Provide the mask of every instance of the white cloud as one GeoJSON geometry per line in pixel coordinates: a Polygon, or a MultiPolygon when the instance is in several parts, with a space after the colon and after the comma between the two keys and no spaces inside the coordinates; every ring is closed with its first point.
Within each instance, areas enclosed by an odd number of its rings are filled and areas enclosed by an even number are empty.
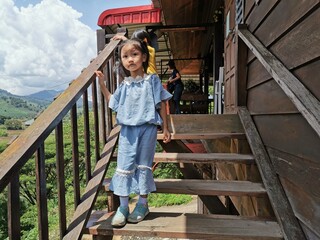
{"type": "Polygon", "coordinates": [[[1,0],[0,7],[0,88],[19,95],[25,95],[45,89],[64,89],[72,79],[76,78],[80,73],[82,69],[88,65],[90,60],[96,55],[96,39],[95,32],[90,28],[79,20],[82,14],[73,9],[65,3],[60,0],[43,0],[38,4],[20,8],[15,7],[13,0],[1,0]]]}

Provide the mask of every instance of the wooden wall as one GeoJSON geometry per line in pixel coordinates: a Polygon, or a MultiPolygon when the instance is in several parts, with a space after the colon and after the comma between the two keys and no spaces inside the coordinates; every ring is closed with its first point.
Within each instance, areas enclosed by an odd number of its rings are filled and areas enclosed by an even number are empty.
{"type": "MultiPolygon", "coordinates": [[[[293,207],[294,211],[309,239],[320,239],[320,141],[319,137],[303,117],[278,85],[254,56],[248,49],[247,72],[247,105],[265,145],[268,151],[288,197],[293,207]]],[[[320,9],[319,0],[263,0],[259,1],[251,0],[245,0],[245,23],[250,31],[297,77],[318,100],[320,99],[320,9]]]]}

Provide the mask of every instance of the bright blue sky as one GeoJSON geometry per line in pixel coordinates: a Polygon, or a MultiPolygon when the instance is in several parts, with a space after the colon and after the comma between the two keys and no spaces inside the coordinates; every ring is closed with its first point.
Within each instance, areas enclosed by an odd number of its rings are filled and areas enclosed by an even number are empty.
{"type": "Polygon", "coordinates": [[[62,90],[66,88],[70,82],[78,76],[83,68],[87,66],[92,58],[96,57],[96,34],[98,17],[105,10],[116,8],[151,4],[151,0],[0,0],[0,88],[18,95],[28,95],[39,91],[52,89],[57,90],[62,90]]]}
{"type": "MultiPolygon", "coordinates": [[[[81,21],[89,26],[94,30],[98,28],[97,23],[98,18],[100,14],[105,10],[115,8],[119,8],[132,6],[147,5],[151,4],[151,0],[62,0],[69,5],[74,9],[82,13],[84,15],[80,19],[81,21]]],[[[42,1],[40,0],[14,0],[16,6],[21,7],[21,6],[26,7],[30,4],[34,5],[42,1]]]]}

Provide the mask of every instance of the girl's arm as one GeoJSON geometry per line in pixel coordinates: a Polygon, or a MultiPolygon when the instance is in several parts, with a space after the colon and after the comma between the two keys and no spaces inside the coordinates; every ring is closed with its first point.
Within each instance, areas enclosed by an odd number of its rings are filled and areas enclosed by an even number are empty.
{"type": "Polygon", "coordinates": [[[170,142],[171,140],[171,135],[168,129],[167,117],[166,106],[166,101],[162,101],[161,104],[160,115],[163,121],[163,127],[162,125],[163,133],[163,142],[166,143],[170,142]]]}
{"type": "Polygon", "coordinates": [[[100,88],[107,101],[109,102],[110,99],[112,94],[109,91],[106,87],[105,83],[104,82],[104,74],[100,71],[95,71],[96,74],[99,80],[99,82],[100,88]]]}

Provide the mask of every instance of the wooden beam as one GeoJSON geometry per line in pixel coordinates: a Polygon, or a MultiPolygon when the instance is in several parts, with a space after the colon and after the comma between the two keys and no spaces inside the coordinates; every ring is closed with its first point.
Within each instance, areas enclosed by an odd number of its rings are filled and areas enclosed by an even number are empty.
{"type": "Polygon", "coordinates": [[[285,239],[290,240],[302,240],[306,238],[296,217],[279,180],[275,170],[274,170],[270,159],[265,148],[263,143],[255,126],[248,110],[244,107],[238,107],[238,112],[242,123],[245,130],[248,142],[251,148],[253,154],[256,160],[256,163],[267,192],[276,217],[283,231],[285,239]]]}
{"type": "MultiPolygon", "coordinates": [[[[179,134],[173,133],[171,135],[171,139],[174,140],[187,140],[211,139],[231,138],[243,139],[245,138],[243,133],[220,133],[209,132],[205,133],[184,133],[179,134]]],[[[159,140],[163,139],[163,135],[162,133],[157,135],[157,139],[159,140]]]]}
{"type": "MultiPolygon", "coordinates": [[[[258,196],[265,195],[266,191],[262,183],[256,183],[248,181],[243,181],[235,180],[237,181],[223,180],[213,180],[191,179],[155,179],[156,189],[157,187],[156,193],[186,194],[191,195],[217,196],[258,196]]],[[[110,191],[109,187],[110,185],[111,179],[106,179],[103,183],[104,188],[108,192],[110,191]]]]}
{"type": "Polygon", "coordinates": [[[233,164],[237,163],[248,164],[253,164],[254,162],[254,158],[252,154],[246,154],[224,153],[155,153],[154,162],[170,162],[197,163],[207,164],[222,163],[229,163],[233,164]]]}
{"type": "Polygon", "coordinates": [[[320,137],[320,103],[314,95],[285,67],[283,63],[279,60],[257,39],[251,32],[240,25],[238,29],[238,34],[239,36],[262,64],[294,104],[310,125],[316,132],[320,137]]]}

